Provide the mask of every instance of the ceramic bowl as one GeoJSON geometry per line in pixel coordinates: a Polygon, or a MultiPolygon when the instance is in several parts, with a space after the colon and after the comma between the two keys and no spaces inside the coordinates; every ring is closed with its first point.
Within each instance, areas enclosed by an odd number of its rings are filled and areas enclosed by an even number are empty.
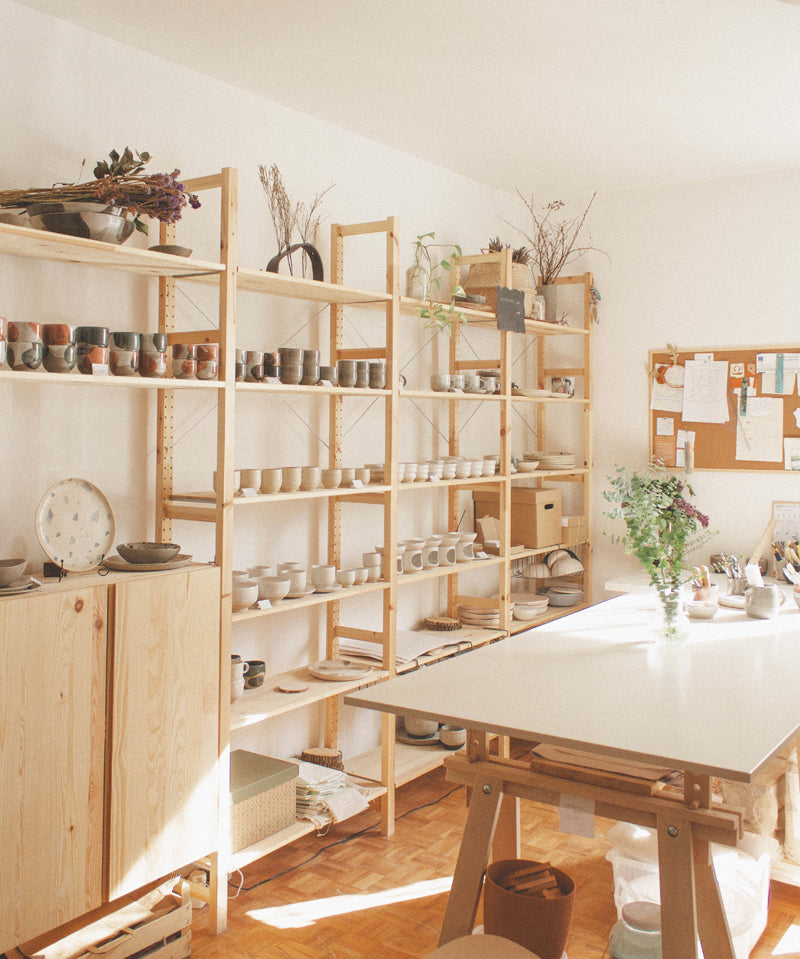
{"type": "Polygon", "coordinates": [[[154,333],[152,334],[143,334],[141,341],[141,350],[151,352],[166,352],[168,343],[166,334],[160,333],[154,333]]]}
{"type": "Polygon", "coordinates": [[[146,377],[159,378],[165,376],[167,371],[167,361],[165,352],[147,351],[141,351],[139,355],[139,372],[141,376],[146,377]]]}
{"type": "Polygon", "coordinates": [[[41,342],[9,341],[7,347],[7,358],[8,364],[14,371],[34,371],[41,366],[44,354],[44,344],[41,342]]]}
{"type": "Polygon", "coordinates": [[[75,328],[75,341],[79,344],[89,344],[101,347],[109,347],[109,331],[107,327],[91,326],[80,326],[75,328]]]}
{"type": "Polygon", "coordinates": [[[515,604],[513,611],[513,619],[520,621],[531,621],[542,615],[543,611],[542,609],[536,606],[527,606],[523,604],[515,604]]]}
{"type": "Polygon", "coordinates": [[[42,343],[43,324],[37,323],[30,323],[13,321],[8,324],[8,341],[13,342],[21,341],[28,343],[42,343]]]}
{"type": "Polygon", "coordinates": [[[180,551],[180,546],[176,544],[149,542],[122,543],[117,546],[117,551],[127,562],[135,564],[147,564],[168,562],[176,557],[180,551]]]}
{"type": "Polygon", "coordinates": [[[218,376],[218,361],[214,360],[197,360],[197,370],[196,375],[198,380],[215,380],[218,376]]]}
{"type": "Polygon", "coordinates": [[[48,372],[59,373],[71,372],[75,367],[77,360],[77,346],[73,343],[66,345],[47,345],[44,352],[43,365],[48,372]]]}
{"type": "Polygon", "coordinates": [[[453,750],[458,749],[465,745],[466,739],[466,729],[448,724],[443,724],[439,730],[439,738],[441,745],[448,749],[453,750]]]}
{"type": "Polygon", "coordinates": [[[77,348],[77,368],[80,373],[86,375],[104,375],[108,373],[109,363],[109,348],[78,341],[77,348]]]}
{"type": "Polygon", "coordinates": [[[299,385],[303,378],[303,367],[299,365],[282,363],[279,369],[279,376],[281,383],[288,385],[299,385]]]}
{"type": "Polygon", "coordinates": [[[197,344],[197,357],[198,361],[219,361],[219,344],[215,343],[204,343],[202,344],[197,344]]]}
{"type": "Polygon", "coordinates": [[[361,567],[353,569],[354,575],[354,585],[362,585],[367,582],[369,571],[366,567],[361,567]]]}
{"type": "Polygon", "coordinates": [[[110,371],[113,375],[122,376],[133,376],[138,373],[140,360],[140,355],[138,350],[129,350],[112,348],[109,352],[109,365],[110,371]]]}
{"type": "Polygon", "coordinates": [[[128,351],[140,351],[142,338],[140,333],[128,331],[115,331],[110,333],[110,341],[109,345],[113,349],[128,351]]]}
{"type": "Polygon", "coordinates": [[[0,560],[0,587],[5,587],[19,578],[23,575],[27,563],[27,559],[15,558],[0,560]]]}
{"type": "Polygon", "coordinates": [[[349,587],[355,585],[355,569],[341,569],[336,572],[336,581],[344,587],[349,587]]]}
{"type": "Polygon", "coordinates": [[[338,468],[322,469],[322,486],[328,489],[335,489],[340,486],[342,479],[342,470],[338,468]]]}
{"type": "Polygon", "coordinates": [[[179,379],[195,379],[197,371],[197,362],[195,359],[183,358],[172,360],[172,377],[179,379]]]}
{"type": "Polygon", "coordinates": [[[301,385],[312,386],[316,385],[319,381],[320,377],[320,367],[317,365],[302,365],[301,385]]]}
{"type": "Polygon", "coordinates": [[[413,738],[426,738],[435,735],[439,728],[438,721],[416,717],[406,716],[404,719],[404,726],[407,734],[413,738]]]}
{"type": "Polygon", "coordinates": [[[259,592],[259,583],[249,580],[244,580],[233,584],[232,591],[232,604],[234,612],[243,610],[249,608],[258,600],[259,592]]]}
{"type": "Polygon", "coordinates": [[[75,327],[65,324],[55,323],[53,324],[44,324],[43,329],[42,338],[44,343],[49,346],[54,345],[66,346],[75,343],[75,327]]]}
{"type": "Polygon", "coordinates": [[[712,601],[690,601],[687,605],[687,612],[690,618],[705,620],[711,619],[716,613],[718,608],[718,604],[712,601]]]}
{"type": "Polygon", "coordinates": [[[271,602],[277,602],[285,598],[290,589],[291,583],[291,579],[287,576],[280,575],[278,576],[269,576],[259,577],[257,581],[258,585],[258,599],[267,599],[271,602]]]}

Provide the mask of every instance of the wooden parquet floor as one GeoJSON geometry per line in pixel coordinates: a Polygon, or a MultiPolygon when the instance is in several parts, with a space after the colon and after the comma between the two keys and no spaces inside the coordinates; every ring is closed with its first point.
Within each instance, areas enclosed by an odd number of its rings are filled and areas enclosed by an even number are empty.
{"type": "MultiPolygon", "coordinates": [[[[465,791],[446,782],[441,768],[398,790],[398,818],[394,837],[381,837],[377,811],[366,812],[331,830],[324,838],[309,836],[248,867],[239,896],[230,900],[228,931],[219,937],[207,933],[208,908],[196,911],[192,928],[193,959],[420,959],[435,949],[447,899],[447,882],[453,871],[466,816],[465,791]]],[[[613,823],[597,819],[595,840],[559,833],[555,810],[522,802],[522,858],[549,860],[569,874],[576,882],[576,898],[567,950],[569,959],[607,959],[608,935],[616,919],[611,865],[603,858],[611,843],[604,835],[613,823]]],[[[800,947],[795,940],[793,952],[779,944],[793,924],[800,934],[800,889],[773,883],[769,926],[751,954],[751,959],[800,959],[800,947]]]]}

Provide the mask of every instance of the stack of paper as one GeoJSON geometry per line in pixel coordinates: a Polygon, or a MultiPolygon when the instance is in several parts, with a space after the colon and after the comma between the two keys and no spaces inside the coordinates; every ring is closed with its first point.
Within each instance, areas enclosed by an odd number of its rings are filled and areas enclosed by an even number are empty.
{"type": "MultiPolygon", "coordinates": [[[[396,665],[401,666],[432,652],[437,652],[444,647],[451,647],[452,651],[468,647],[468,643],[454,639],[448,641],[448,632],[409,630],[398,630],[396,636],[396,665]]],[[[339,655],[346,657],[357,657],[374,661],[378,663],[382,661],[382,648],[379,644],[354,639],[342,638],[339,644],[339,655]]]]}
{"type": "Polygon", "coordinates": [[[360,791],[355,787],[348,785],[346,774],[342,771],[299,760],[299,775],[296,781],[296,806],[298,818],[308,819],[315,823],[318,827],[327,823],[341,821],[367,809],[368,803],[360,791]]]}

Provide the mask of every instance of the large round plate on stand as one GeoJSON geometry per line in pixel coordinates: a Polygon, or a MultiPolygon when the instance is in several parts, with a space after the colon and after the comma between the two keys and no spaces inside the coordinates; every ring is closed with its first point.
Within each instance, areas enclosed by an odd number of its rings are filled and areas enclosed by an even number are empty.
{"type": "Polygon", "coordinates": [[[112,510],[104,494],[91,482],[78,478],[70,478],[59,481],[49,488],[42,498],[37,508],[35,520],[36,533],[43,550],[53,562],[71,572],[82,572],[96,568],[111,549],[114,540],[115,526],[112,510]]]}
{"type": "Polygon", "coordinates": [[[309,666],[309,671],[315,678],[330,681],[348,681],[361,679],[369,675],[374,669],[370,666],[366,666],[346,660],[324,660],[309,666]]]}

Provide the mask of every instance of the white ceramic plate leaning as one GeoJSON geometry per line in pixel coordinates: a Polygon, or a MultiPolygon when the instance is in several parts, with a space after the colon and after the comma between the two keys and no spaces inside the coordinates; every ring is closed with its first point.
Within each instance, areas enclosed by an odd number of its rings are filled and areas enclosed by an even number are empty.
{"type": "Polygon", "coordinates": [[[96,568],[108,553],[114,541],[115,525],[112,510],[104,494],[91,482],[78,478],[69,478],[58,482],[48,489],[37,507],[35,522],[36,533],[43,550],[53,562],[70,572],[82,572],[96,568]]]}
{"type": "Polygon", "coordinates": [[[324,660],[309,666],[309,670],[315,678],[330,681],[349,681],[363,678],[372,673],[373,667],[359,664],[346,660],[324,660]]]}
{"type": "Polygon", "coordinates": [[[0,596],[9,595],[16,595],[40,588],[42,584],[40,581],[30,576],[23,576],[4,587],[0,588],[0,596]]]}
{"type": "Polygon", "coordinates": [[[513,394],[525,397],[536,398],[549,397],[553,395],[550,390],[542,389],[514,388],[513,394]]]}

